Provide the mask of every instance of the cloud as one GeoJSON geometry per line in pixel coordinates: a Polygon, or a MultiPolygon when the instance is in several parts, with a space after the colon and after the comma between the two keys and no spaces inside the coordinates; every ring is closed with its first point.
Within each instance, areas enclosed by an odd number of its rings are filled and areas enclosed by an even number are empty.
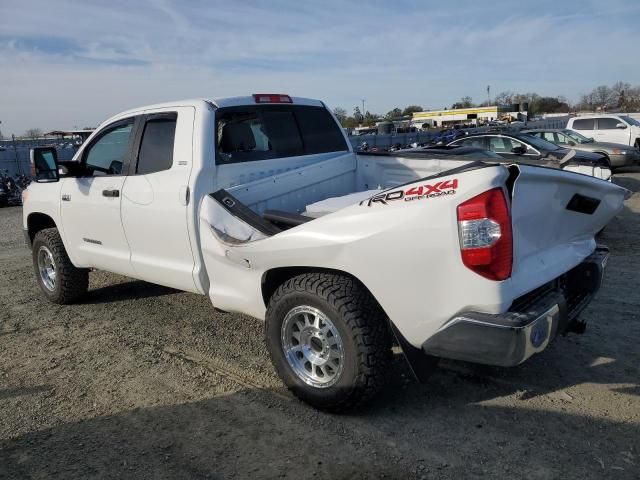
{"type": "Polygon", "coordinates": [[[440,109],[466,94],[483,100],[487,83],[495,93],[502,90],[530,91],[573,98],[599,84],[624,80],[638,84],[640,69],[629,54],[640,16],[640,4],[633,1],[552,2],[545,0],[515,7],[512,1],[438,3],[411,1],[342,2],[327,0],[321,3],[275,0],[267,4],[249,0],[238,2],[205,1],[173,2],[163,0],[92,2],[25,0],[0,4],[0,60],[3,66],[0,78],[0,118],[4,132],[20,133],[29,127],[58,128],[96,124],[117,111],[142,104],[188,97],[221,97],[271,90],[319,98],[349,110],[366,98],[368,110],[384,112],[398,105],[417,104],[440,109]]]}

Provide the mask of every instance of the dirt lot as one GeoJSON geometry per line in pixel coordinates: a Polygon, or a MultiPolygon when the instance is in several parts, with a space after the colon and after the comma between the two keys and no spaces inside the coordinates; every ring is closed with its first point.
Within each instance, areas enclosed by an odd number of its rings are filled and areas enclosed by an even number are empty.
{"type": "Polygon", "coordinates": [[[48,304],[37,290],[29,253],[22,244],[20,208],[0,209],[0,478],[420,478],[640,478],[640,170],[619,175],[616,181],[636,192],[600,239],[613,250],[603,291],[582,316],[591,323],[585,335],[560,338],[547,351],[515,369],[499,369],[447,361],[425,386],[415,383],[398,355],[388,387],[370,408],[354,416],[323,415],[292,398],[274,375],[262,339],[262,324],[248,317],[215,312],[206,298],[99,272],[91,274],[91,292],[83,303],[65,307],[48,304]]]}

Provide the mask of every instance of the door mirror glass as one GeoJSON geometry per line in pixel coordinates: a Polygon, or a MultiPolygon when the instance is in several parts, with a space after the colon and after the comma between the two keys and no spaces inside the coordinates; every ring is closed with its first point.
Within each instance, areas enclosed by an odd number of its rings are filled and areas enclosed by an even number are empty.
{"type": "Polygon", "coordinates": [[[627,125],[623,123],[617,123],[616,126],[616,128],[621,129],[626,129],[627,127],[627,125]]]}
{"type": "Polygon", "coordinates": [[[59,181],[59,168],[56,149],[52,147],[36,147],[31,149],[30,155],[32,175],[36,182],[43,183],[59,181]]]}
{"type": "Polygon", "coordinates": [[[518,155],[522,155],[526,153],[526,147],[522,146],[516,146],[511,149],[511,152],[518,155]]]}

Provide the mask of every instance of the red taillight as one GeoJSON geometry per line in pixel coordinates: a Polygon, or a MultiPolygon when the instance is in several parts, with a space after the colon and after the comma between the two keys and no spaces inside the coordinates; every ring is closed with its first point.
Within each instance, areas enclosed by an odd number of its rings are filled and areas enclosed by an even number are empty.
{"type": "Polygon", "coordinates": [[[291,98],[289,95],[281,94],[253,94],[254,99],[256,103],[293,103],[291,98]]]}
{"type": "Polygon", "coordinates": [[[459,205],[457,209],[457,214],[461,254],[464,265],[475,272],[491,280],[505,280],[511,276],[513,255],[512,250],[512,234],[509,208],[502,188],[494,188],[479,195],[459,205]]]}

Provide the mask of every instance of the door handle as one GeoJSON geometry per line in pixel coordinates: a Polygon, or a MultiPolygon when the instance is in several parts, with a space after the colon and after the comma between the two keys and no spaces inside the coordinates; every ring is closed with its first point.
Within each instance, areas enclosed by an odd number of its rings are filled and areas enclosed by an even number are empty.
{"type": "Polygon", "coordinates": [[[106,197],[119,197],[120,192],[116,189],[112,189],[114,190],[104,190],[102,191],[102,195],[106,197]]]}

